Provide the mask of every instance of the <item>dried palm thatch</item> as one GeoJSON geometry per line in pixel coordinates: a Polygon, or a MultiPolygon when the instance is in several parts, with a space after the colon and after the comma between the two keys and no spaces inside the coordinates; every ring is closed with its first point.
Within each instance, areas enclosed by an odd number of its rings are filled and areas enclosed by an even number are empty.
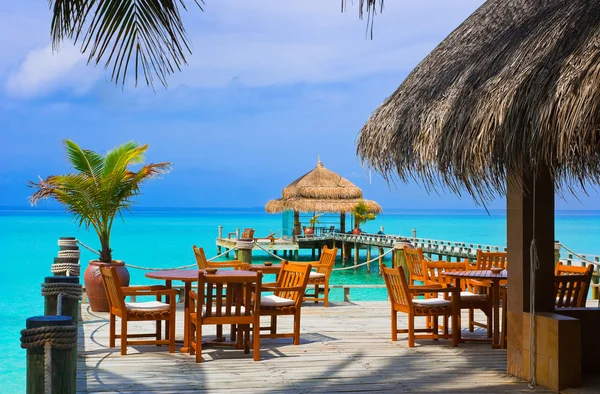
{"type": "Polygon", "coordinates": [[[489,0],[470,16],[415,68],[402,84],[372,115],[359,134],[357,152],[363,162],[377,170],[389,181],[397,175],[403,181],[421,178],[429,188],[442,182],[459,195],[465,190],[480,201],[488,199],[490,188],[506,194],[506,173],[536,174],[548,167],[559,191],[575,182],[585,189],[585,182],[600,184],[600,2],[585,0],[489,0]]]}
{"type": "MultiPolygon", "coordinates": [[[[332,213],[351,212],[362,199],[339,199],[335,200],[331,199],[320,199],[298,198],[296,197],[288,199],[282,198],[270,201],[266,204],[265,209],[268,213],[278,213],[287,210],[292,210],[302,212],[327,212],[332,213]]],[[[383,210],[375,201],[369,200],[363,200],[368,207],[370,213],[379,213],[383,210]]]]}
{"type": "MultiPolygon", "coordinates": [[[[272,213],[281,212],[285,210],[293,210],[303,212],[347,212],[352,210],[363,197],[362,190],[351,182],[323,166],[322,162],[319,160],[315,168],[294,181],[282,191],[282,198],[268,202],[265,208],[267,212],[272,213]]],[[[381,208],[375,201],[368,201],[368,205],[374,214],[381,212],[381,208]]]]}

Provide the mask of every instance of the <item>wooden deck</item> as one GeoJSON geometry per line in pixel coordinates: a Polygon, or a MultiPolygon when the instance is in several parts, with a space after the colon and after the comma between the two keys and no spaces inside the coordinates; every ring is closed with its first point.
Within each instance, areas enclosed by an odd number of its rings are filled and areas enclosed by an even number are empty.
{"type": "MultiPolygon", "coordinates": [[[[417,347],[408,349],[405,335],[401,335],[398,342],[390,342],[389,304],[385,302],[330,303],[329,309],[307,303],[303,308],[301,345],[293,346],[290,339],[262,339],[261,344],[261,362],[252,362],[252,354],[244,355],[243,351],[212,347],[204,350],[204,363],[196,364],[191,356],[179,353],[169,354],[166,347],[144,346],[129,349],[130,354],[121,357],[117,348],[108,349],[108,314],[91,312],[87,304],[82,304],[82,322],[80,330],[77,387],[79,393],[115,392],[124,393],[154,392],[167,393],[196,392],[244,392],[315,393],[324,392],[467,393],[548,392],[540,388],[531,391],[524,382],[505,374],[506,350],[493,350],[489,344],[464,343],[455,348],[450,347],[449,342],[417,341],[417,347]]],[[[177,335],[182,336],[181,310],[178,316],[177,335]]],[[[280,328],[289,328],[291,319],[281,319],[280,328]]],[[[130,323],[131,330],[141,329],[141,323],[130,323]]],[[[406,318],[402,316],[399,324],[406,326],[406,318]]]]}

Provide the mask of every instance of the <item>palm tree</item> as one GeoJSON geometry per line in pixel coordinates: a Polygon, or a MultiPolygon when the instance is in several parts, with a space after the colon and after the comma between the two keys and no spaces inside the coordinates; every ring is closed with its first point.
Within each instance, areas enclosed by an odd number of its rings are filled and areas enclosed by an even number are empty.
{"type": "Polygon", "coordinates": [[[52,197],[66,207],[80,226],[85,225],[86,229],[92,226],[98,235],[101,246],[99,261],[104,262],[112,262],[112,251],[110,247],[110,236],[113,223],[117,213],[120,217],[124,210],[129,210],[133,203],[132,198],[140,193],[140,185],[147,180],[168,172],[171,163],[148,164],[143,166],[136,172],[129,170],[129,165],[142,163],[144,159],[144,153],[149,145],[140,145],[132,141],[123,144],[111,150],[104,156],[89,150],[82,149],[74,142],[68,139],[64,142],[70,163],[77,172],[64,175],[54,175],[35,183],[30,180],[30,186],[37,189],[30,198],[31,205],[35,205],[39,200],[52,197]]]}
{"type": "MultiPolygon", "coordinates": [[[[135,81],[137,86],[139,74],[143,74],[144,82],[151,87],[154,83],[154,78],[158,78],[161,84],[167,85],[166,77],[187,64],[186,55],[191,53],[190,44],[181,17],[180,9],[187,10],[187,5],[194,3],[203,11],[204,0],[48,0],[52,12],[51,33],[54,49],[58,48],[63,40],[73,40],[75,44],[81,44],[81,52],[88,55],[88,63],[98,64],[104,59],[106,69],[112,68],[111,77],[116,84],[125,83],[130,65],[134,65],[135,81]]],[[[378,1],[382,12],[384,0],[363,0],[359,0],[359,16],[362,20],[364,10],[371,27],[371,37],[376,4],[378,1]]],[[[341,0],[342,10],[345,11],[346,0],[341,0]]]]}

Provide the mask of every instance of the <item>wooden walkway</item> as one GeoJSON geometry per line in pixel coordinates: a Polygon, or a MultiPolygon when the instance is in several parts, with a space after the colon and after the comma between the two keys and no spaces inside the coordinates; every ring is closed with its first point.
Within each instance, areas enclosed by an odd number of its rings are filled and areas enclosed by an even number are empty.
{"type": "MultiPolygon", "coordinates": [[[[435,344],[431,341],[417,341],[417,347],[408,349],[405,335],[401,335],[398,342],[390,342],[390,327],[389,306],[387,302],[331,303],[328,309],[308,303],[303,309],[301,345],[293,346],[290,339],[265,339],[261,341],[261,362],[252,362],[252,354],[246,355],[242,351],[223,348],[208,348],[204,350],[204,363],[196,364],[191,356],[179,353],[169,354],[166,347],[142,346],[129,349],[130,354],[121,357],[117,348],[108,349],[108,314],[91,312],[87,304],[82,304],[78,365],[77,389],[78,393],[129,393],[152,392],[169,393],[198,392],[323,393],[346,392],[441,393],[467,393],[548,392],[540,388],[529,390],[525,382],[505,374],[506,350],[493,350],[489,344],[464,343],[453,349],[446,340],[435,344]]],[[[290,328],[291,320],[281,318],[281,328],[290,328]]],[[[178,316],[178,335],[182,336],[181,310],[178,316]]],[[[130,323],[131,330],[142,328],[141,323],[130,323]]],[[[406,326],[406,320],[403,316],[400,325],[406,326]]]]}

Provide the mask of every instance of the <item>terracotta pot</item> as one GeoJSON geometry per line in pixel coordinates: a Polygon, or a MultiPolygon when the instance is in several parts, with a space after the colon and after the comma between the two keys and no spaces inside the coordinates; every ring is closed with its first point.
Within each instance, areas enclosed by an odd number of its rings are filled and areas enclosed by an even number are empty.
{"type": "Polygon", "coordinates": [[[314,234],[314,229],[310,227],[306,227],[305,226],[304,231],[305,236],[313,236],[314,234]]]}
{"type": "Polygon", "coordinates": [[[359,228],[354,228],[352,231],[353,234],[356,235],[360,235],[362,232],[363,231],[359,228]]]}
{"type": "Polygon", "coordinates": [[[109,311],[109,307],[100,269],[101,266],[112,266],[117,268],[117,273],[121,286],[129,286],[130,280],[130,275],[123,261],[114,261],[110,263],[106,263],[95,260],[92,260],[85,271],[84,276],[84,282],[85,284],[87,297],[92,311],[97,312],[105,312],[109,311]]]}

